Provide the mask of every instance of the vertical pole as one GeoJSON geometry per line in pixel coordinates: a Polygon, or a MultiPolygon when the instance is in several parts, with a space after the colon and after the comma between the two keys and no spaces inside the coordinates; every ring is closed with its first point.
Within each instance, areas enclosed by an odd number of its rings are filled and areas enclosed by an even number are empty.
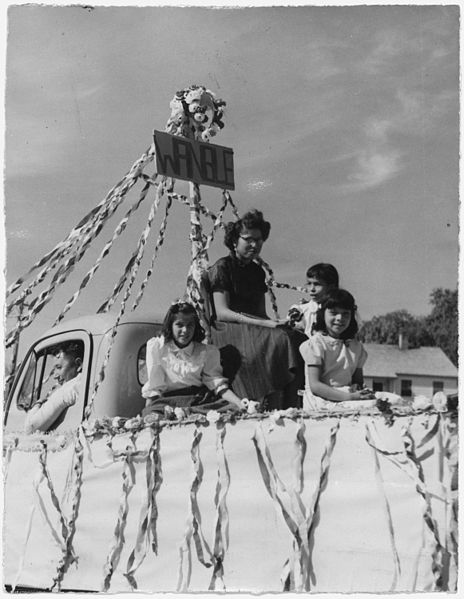
{"type": "Polygon", "coordinates": [[[208,257],[205,249],[202,228],[200,220],[200,193],[198,183],[189,182],[190,223],[191,259],[191,263],[187,278],[187,294],[190,300],[197,309],[202,325],[206,332],[209,339],[209,323],[207,322],[205,314],[204,299],[202,295],[202,278],[206,272],[208,265],[208,257]]]}

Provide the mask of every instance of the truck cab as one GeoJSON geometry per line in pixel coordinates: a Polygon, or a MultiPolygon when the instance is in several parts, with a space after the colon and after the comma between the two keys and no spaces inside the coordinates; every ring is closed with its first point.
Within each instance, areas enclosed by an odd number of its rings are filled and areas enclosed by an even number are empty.
{"type": "MultiPolygon", "coordinates": [[[[74,430],[81,422],[100,374],[111,339],[116,316],[107,313],[85,316],[64,322],[46,332],[30,347],[21,364],[8,397],[4,418],[5,431],[23,431],[27,412],[40,400],[46,397],[53,389],[55,383],[53,372],[57,350],[62,344],[77,340],[85,345],[82,369],[82,384],[77,402],[66,410],[51,427],[55,431],[74,430]]],[[[140,390],[146,379],[145,351],[147,340],[161,332],[162,317],[155,315],[129,315],[122,318],[118,324],[110,355],[104,371],[104,376],[93,402],[90,419],[119,416],[130,418],[140,413],[145,405],[140,390]]]]}

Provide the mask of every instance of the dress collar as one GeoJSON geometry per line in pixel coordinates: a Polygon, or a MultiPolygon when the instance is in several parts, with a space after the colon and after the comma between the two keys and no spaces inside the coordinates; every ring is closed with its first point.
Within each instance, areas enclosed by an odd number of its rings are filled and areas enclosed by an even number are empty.
{"type": "Polygon", "coordinates": [[[181,356],[183,355],[190,356],[193,354],[194,348],[194,341],[190,342],[186,347],[181,348],[176,345],[174,341],[170,341],[171,347],[171,351],[176,355],[181,356]]]}

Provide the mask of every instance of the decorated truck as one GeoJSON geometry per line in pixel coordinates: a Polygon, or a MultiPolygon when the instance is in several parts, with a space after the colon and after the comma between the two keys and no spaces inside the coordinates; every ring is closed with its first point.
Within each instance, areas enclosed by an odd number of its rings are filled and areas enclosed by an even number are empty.
{"type": "MultiPolygon", "coordinates": [[[[401,592],[457,590],[457,412],[449,402],[419,406],[404,402],[392,406],[385,400],[368,409],[323,411],[295,408],[267,412],[173,411],[143,415],[142,386],[147,379],[146,342],[161,330],[160,314],[139,314],[138,304],[164,239],[170,205],[174,200],[189,206],[192,258],[185,291],[201,315],[206,329],[211,325],[201,281],[208,260],[207,251],[228,207],[237,212],[227,187],[234,188],[231,152],[219,146],[206,155],[199,146],[221,127],[223,103],[203,87],[194,86],[176,94],[165,134],[177,139],[158,138],[105,198],[59,244],[8,289],[8,314],[18,311],[18,318],[5,340],[13,358],[4,417],[4,470],[3,579],[6,590],[191,592],[214,591],[255,592],[401,592]],[[68,320],[66,314],[97,271],[137,205],[152,191],[155,195],[147,223],[119,281],[96,314],[68,320]],[[131,188],[140,181],[143,185],[139,198],[128,211],[51,328],[32,343],[19,364],[19,338],[64,281],[131,188]],[[79,401],[67,408],[49,431],[28,433],[23,430],[28,410],[52,389],[54,356],[58,347],[73,341],[84,347],[79,401]],[[125,311],[160,202],[167,202],[152,260],[130,313],[125,311]],[[201,201],[198,185],[217,181],[224,201],[218,213],[213,213],[201,201]],[[190,197],[174,193],[174,179],[189,179],[190,197]],[[201,160],[212,152],[223,161],[213,174],[201,160]],[[189,140],[181,155],[191,155],[191,163],[167,159],[189,140]],[[147,176],[143,169],[157,157],[157,175],[147,176]],[[209,235],[204,234],[200,217],[214,221],[209,235]],[[206,119],[193,119],[192,102],[206,119]],[[47,276],[52,279],[39,291],[47,276]]],[[[268,288],[279,286],[267,264],[268,288]]]]}

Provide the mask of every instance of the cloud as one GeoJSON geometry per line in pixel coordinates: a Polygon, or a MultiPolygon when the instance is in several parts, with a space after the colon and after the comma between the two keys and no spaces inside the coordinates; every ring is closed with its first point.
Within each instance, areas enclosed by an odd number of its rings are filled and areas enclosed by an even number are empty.
{"type": "Polygon", "coordinates": [[[251,180],[253,181],[249,181],[247,185],[248,191],[253,192],[258,192],[263,190],[272,186],[272,182],[268,180],[251,180]]]}
{"type": "Polygon", "coordinates": [[[380,185],[389,179],[400,170],[399,160],[401,156],[400,152],[396,150],[386,151],[382,153],[374,151],[362,150],[357,159],[357,169],[348,177],[352,183],[352,187],[359,190],[380,185]]]}
{"type": "Polygon", "coordinates": [[[32,236],[29,230],[24,229],[14,230],[8,229],[8,231],[7,235],[9,238],[24,239],[28,239],[32,237],[32,236]]]}

